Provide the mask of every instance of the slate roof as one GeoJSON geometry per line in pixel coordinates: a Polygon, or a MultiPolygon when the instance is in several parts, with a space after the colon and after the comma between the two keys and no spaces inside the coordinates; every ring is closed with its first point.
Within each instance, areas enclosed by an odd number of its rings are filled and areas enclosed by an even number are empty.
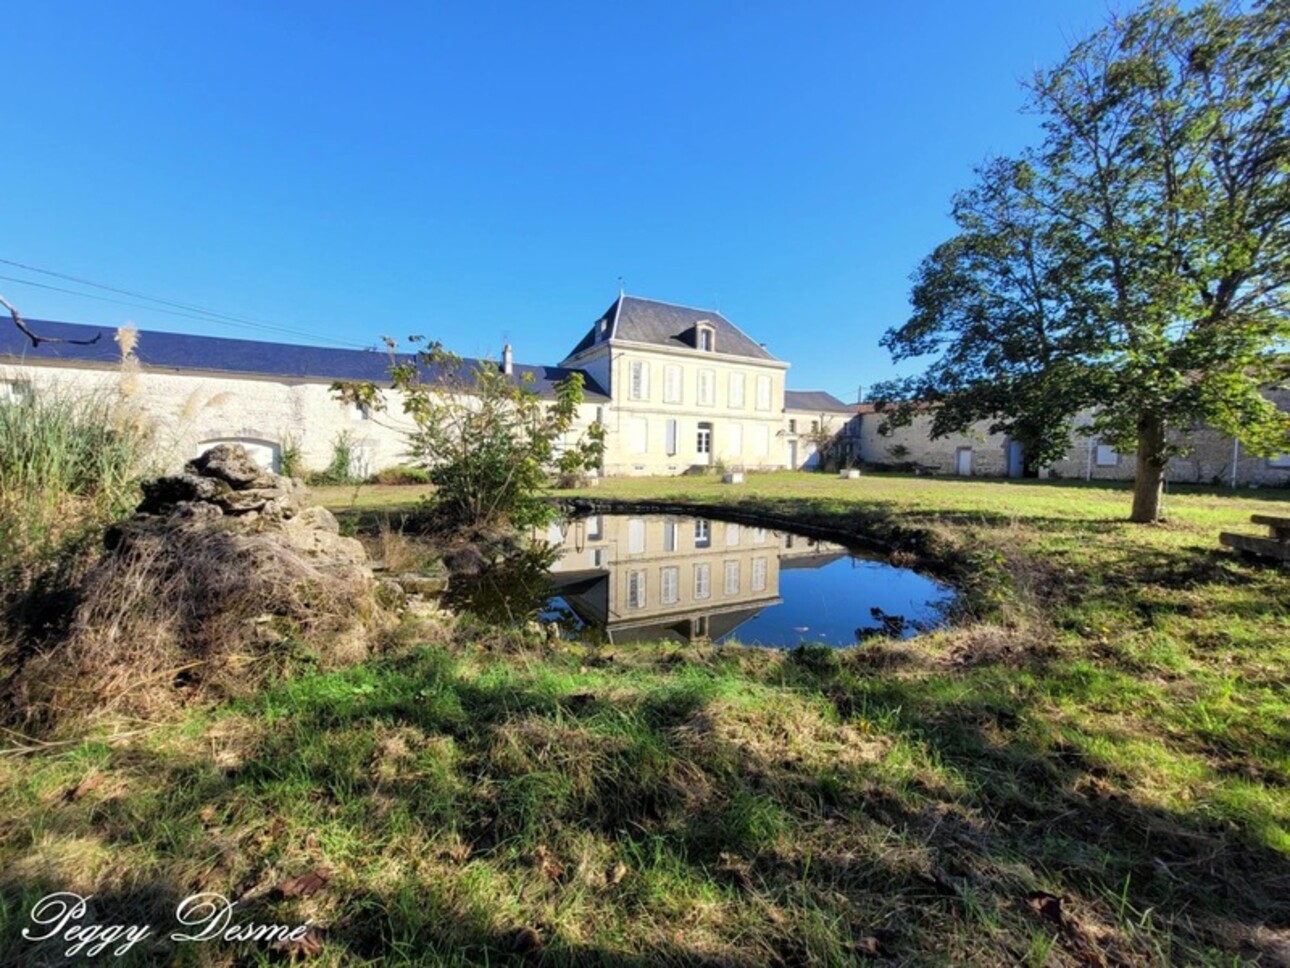
{"type": "Polygon", "coordinates": [[[775,357],[718,312],[694,308],[621,294],[569,354],[570,358],[591,347],[597,342],[596,335],[602,321],[610,323],[607,337],[642,343],[696,350],[695,327],[698,322],[710,322],[716,333],[716,353],[776,362],[775,357]]]}
{"type": "MultiPolygon", "coordinates": [[[[135,354],[146,370],[199,371],[312,382],[356,380],[387,384],[391,359],[385,351],[330,348],[141,330],[135,354]]],[[[24,361],[87,366],[114,366],[120,362],[120,350],[114,339],[115,328],[32,319],[24,320],[37,336],[70,339],[88,339],[101,332],[99,342],[86,346],[63,343],[42,343],[36,347],[6,319],[0,319],[0,361],[15,363],[24,361]]],[[[531,390],[543,396],[553,396],[555,385],[575,370],[567,368],[515,363],[513,370],[517,378],[532,374],[531,390]]],[[[584,372],[584,397],[592,403],[609,400],[603,388],[584,372]]],[[[478,360],[464,359],[463,364],[472,369],[478,360]]],[[[400,361],[410,361],[411,356],[400,354],[400,361]]]]}
{"type": "Polygon", "coordinates": [[[803,391],[785,390],[785,409],[822,412],[851,412],[855,411],[855,405],[845,403],[826,391],[803,391]]]}

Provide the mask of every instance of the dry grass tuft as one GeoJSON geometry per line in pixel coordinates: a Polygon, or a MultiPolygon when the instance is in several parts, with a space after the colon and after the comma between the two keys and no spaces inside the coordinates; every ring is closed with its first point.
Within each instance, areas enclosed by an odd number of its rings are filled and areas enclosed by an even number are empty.
{"type": "Polygon", "coordinates": [[[153,718],[193,699],[251,694],[295,660],[315,658],[325,667],[349,664],[368,656],[369,626],[375,615],[370,579],[358,571],[329,570],[268,536],[203,528],[180,528],[134,538],[126,550],[104,557],[88,575],[67,640],[29,658],[6,685],[11,714],[25,726],[41,730],[90,715],[153,718]]]}

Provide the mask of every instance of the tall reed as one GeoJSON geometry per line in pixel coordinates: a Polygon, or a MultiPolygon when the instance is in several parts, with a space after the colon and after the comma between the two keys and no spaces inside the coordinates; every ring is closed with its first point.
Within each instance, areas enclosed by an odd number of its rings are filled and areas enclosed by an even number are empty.
{"type": "Polygon", "coordinates": [[[0,397],[0,582],[0,603],[10,608],[40,584],[59,584],[73,576],[79,562],[96,541],[105,522],[129,510],[139,497],[138,483],[147,468],[150,436],[137,413],[119,394],[103,389],[80,389],[48,384],[0,397]]]}

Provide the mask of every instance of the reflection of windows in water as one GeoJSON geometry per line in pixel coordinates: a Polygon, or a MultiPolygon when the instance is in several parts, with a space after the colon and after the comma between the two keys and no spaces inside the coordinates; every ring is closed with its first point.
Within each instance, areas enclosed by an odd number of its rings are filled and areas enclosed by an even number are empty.
{"type": "Polygon", "coordinates": [[[787,549],[792,549],[794,546],[794,536],[791,534],[785,534],[785,540],[784,547],[787,549]]]}
{"type": "Polygon", "coordinates": [[[761,544],[766,542],[767,538],[767,530],[764,528],[755,528],[753,532],[753,539],[754,543],[761,544]]]}
{"type": "Polygon", "coordinates": [[[710,566],[707,564],[695,565],[694,580],[694,597],[697,599],[706,599],[710,597],[711,581],[710,566]]]}
{"type": "Polygon", "coordinates": [[[726,595],[735,595],[739,594],[740,588],[740,563],[737,561],[725,561],[724,578],[725,576],[724,586],[726,595]]]}
{"type": "Polygon", "coordinates": [[[645,604],[645,570],[633,570],[628,573],[628,605],[632,608],[643,608],[645,604]]]}
{"type": "Polygon", "coordinates": [[[593,515],[587,519],[586,531],[588,540],[600,540],[603,536],[603,523],[601,515],[593,515]]]}
{"type": "Polygon", "coordinates": [[[628,522],[628,551],[631,555],[644,553],[646,540],[645,533],[645,520],[638,518],[631,518],[628,522]]]}
{"type": "Polygon", "coordinates": [[[767,584],[767,558],[763,557],[753,558],[752,565],[751,585],[753,591],[765,591],[767,584]]]}
{"type": "Polygon", "coordinates": [[[693,622],[693,635],[696,637],[708,637],[709,633],[709,624],[707,615],[696,618],[693,622]]]}
{"type": "Polygon", "coordinates": [[[592,552],[592,566],[598,568],[604,566],[604,549],[594,549],[592,552]]]}
{"type": "Polygon", "coordinates": [[[708,548],[711,544],[711,526],[709,521],[705,519],[696,519],[694,532],[695,536],[695,548],[708,548]]]}
{"type": "Polygon", "coordinates": [[[660,600],[662,604],[676,604],[679,599],[679,567],[663,567],[660,572],[661,583],[660,600]]]}
{"type": "Polygon", "coordinates": [[[664,550],[670,552],[676,551],[678,547],[679,526],[678,522],[672,519],[669,519],[664,522],[664,550]]]}
{"type": "Polygon", "coordinates": [[[740,540],[740,526],[735,523],[726,523],[726,545],[733,546],[738,544],[740,540]]]}

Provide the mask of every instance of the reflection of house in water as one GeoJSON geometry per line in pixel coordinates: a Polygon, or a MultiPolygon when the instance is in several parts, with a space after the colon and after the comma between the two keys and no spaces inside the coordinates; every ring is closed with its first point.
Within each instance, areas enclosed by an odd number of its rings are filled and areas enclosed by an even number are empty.
{"type": "Polygon", "coordinates": [[[562,556],[552,569],[553,590],[585,624],[603,630],[609,642],[722,639],[765,607],[779,603],[780,571],[792,568],[816,568],[847,554],[840,546],[736,523],[704,519],[643,516],[598,515],[572,520],[552,530],[546,539],[564,547],[562,556]]]}

